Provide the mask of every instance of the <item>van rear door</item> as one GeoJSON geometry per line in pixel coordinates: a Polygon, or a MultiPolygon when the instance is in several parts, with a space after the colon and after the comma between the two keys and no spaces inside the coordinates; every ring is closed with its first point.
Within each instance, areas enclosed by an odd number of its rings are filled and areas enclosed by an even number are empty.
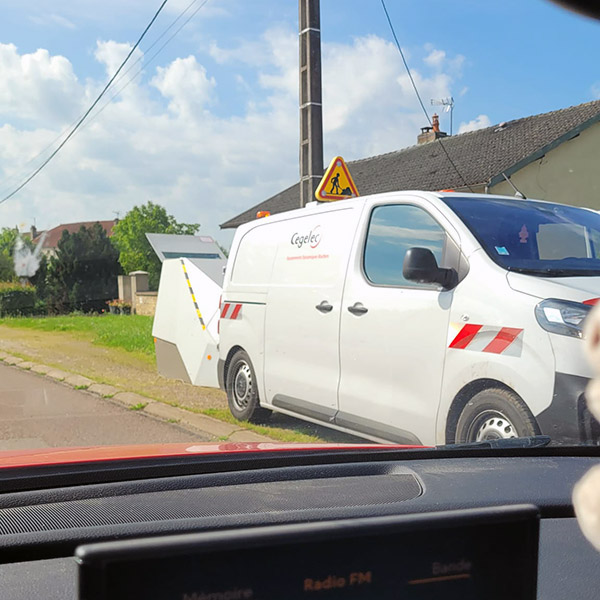
{"type": "Polygon", "coordinates": [[[332,420],[337,410],[337,389],[339,378],[339,326],[343,284],[352,244],[363,204],[359,201],[345,203],[346,207],[320,207],[318,211],[284,221],[273,226],[278,247],[267,298],[265,333],[265,378],[266,403],[281,409],[288,410],[321,420],[332,420]]]}

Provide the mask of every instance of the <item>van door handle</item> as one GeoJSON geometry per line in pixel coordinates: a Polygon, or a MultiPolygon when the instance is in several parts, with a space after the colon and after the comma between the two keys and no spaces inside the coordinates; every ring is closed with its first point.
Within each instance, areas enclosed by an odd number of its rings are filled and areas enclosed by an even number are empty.
{"type": "Polygon", "coordinates": [[[362,303],[358,302],[357,302],[353,305],[348,307],[348,311],[355,315],[360,316],[368,312],[368,310],[362,303]]]}
{"type": "Polygon", "coordinates": [[[323,313],[328,313],[332,311],[333,307],[331,304],[330,304],[325,300],[323,300],[320,304],[316,305],[316,309],[323,313]]]}

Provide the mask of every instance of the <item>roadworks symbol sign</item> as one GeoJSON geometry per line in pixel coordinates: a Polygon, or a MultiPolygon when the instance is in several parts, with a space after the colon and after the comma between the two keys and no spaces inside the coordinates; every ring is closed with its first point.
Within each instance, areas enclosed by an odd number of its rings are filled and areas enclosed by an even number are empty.
{"type": "Polygon", "coordinates": [[[331,162],[315,192],[315,196],[318,201],[332,201],[345,199],[359,196],[358,191],[353,181],[348,168],[342,157],[336,156],[331,162]]]}

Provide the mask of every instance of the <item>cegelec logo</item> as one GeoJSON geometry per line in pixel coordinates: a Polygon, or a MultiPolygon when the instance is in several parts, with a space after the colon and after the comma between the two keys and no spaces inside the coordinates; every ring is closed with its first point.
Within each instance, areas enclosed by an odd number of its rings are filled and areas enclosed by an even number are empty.
{"type": "Polygon", "coordinates": [[[308,234],[304,234],[294,233],[291,238],[291,244],[297,246],[299,250],[304,246],[308,245],[312,249],[316,248],[320,244],[321,238],[320,225],[315,226],[308,234]]]}

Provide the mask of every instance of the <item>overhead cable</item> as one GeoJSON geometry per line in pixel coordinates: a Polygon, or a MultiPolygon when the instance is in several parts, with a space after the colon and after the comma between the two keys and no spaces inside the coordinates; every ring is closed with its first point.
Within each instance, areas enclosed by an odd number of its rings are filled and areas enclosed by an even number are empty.
{"type": "MultiPolygon", "coordinates": [[[[393,37],[397,48],[399,52],[411,83],[418,100],[430,126],[432,126],[432,122],[426,109],[406,60],[404,53],[398,39],[384,0],[380,0],[384,11],[393,37]]],[[[439,143],[449,162],[465,186],[473,193],[473,190],[459,170],[451,158],[445,146],[442,142],[441,138],[437,137],[436,139],[439,143]]]]}
{"type": "MultiPolygon", "coordinates": [[[[194,17],[210,0],[204,0],[196,9],[182,24],[159,48],[144,64],[146,66],[150,65],[160,53],[173,39],[194,17]]],[[[87,121],[83,128],[87,126],[103,112],[112,102],[119,95],[138,77],[143,73],[143,68],[140,68],[123,86],[119,88],[99,110],[93,115],[87,121]]],[[[194,0],[192,4],[196,3],[198,0],[194,0]]],[[[151,49],[155,44],[154,44],[147,49],[151,49]]]]}
{"type": "Polygon", "coordinates": [[[16,194],[38,175],[42,170],[58,153],[62,149],[75,133],[95,107],[110,87],[126,64],[162,11],[169,0],[163,0],[163,1],[146,27],[117,70],[91,105],[84,114],[78,121],[67,136],[55,150],[43,161],[41,165],[18,186],[11,192],[0,200],[0,205],[16,194]]]}

